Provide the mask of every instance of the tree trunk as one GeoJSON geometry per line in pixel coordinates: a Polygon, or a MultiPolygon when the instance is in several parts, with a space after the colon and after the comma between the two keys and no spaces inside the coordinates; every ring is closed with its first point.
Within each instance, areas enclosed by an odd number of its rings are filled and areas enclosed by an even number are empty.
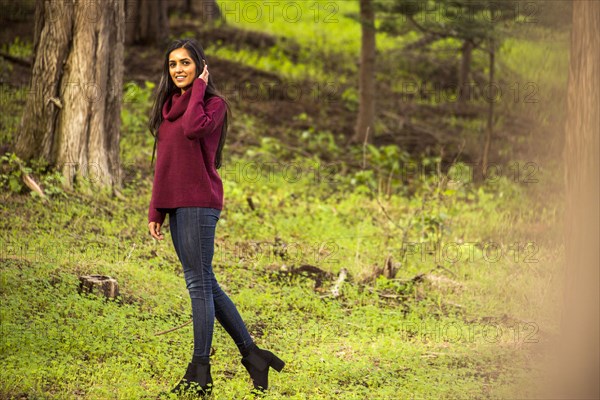
{"type": "Polygon", "coordinates": [[[123,3],[118,0],[108,0],[97,3],[78,1],[60,1],[38,0],[36,4],[36,14],[34,46],[36,52],[31,81],[31,89],[22,118],[16,145],[16,152],[22,159],[41,158],[61,169],[66,178],[65,185],[70,188],[76,177],[89,179],[93,185],[120,186],[119,140],[120,136],[120,113],[122,98],[124,19],[123,3]]]}
{"type": "Polygon", "coordinates": [[[126,43],[130,44],[153,45],[161,47],[166,45],[169,33],[168,14],[168,0],[126,0],[126,17],[127,21],[126,38],[126,43]]]}
{"type": "Polygon", "coordinates": [[[375,27],[374,21],[375,15],[372,0],[360,0],[360,18],[362,31],[360,69],[359,76],[359,111],[354,135],[351,142],[362,143],[367,139],[367,134],[371,139],[374,135],[375,105],[375,64],[376,50],[375,27]]]}
{"type": "Polygon", "coordinates": [[[566,216],[565,223],[566,267],[565,305],[562,323],[563,340],[561,384],[561,394],[569,398],[600,398],[598,379],[600,375],[599,359],[600,323],[600,286],[600,259],[598,247],[600,240],[599,228],[600,212],[600,175],[599,171],[600,133],[600,49],[600,1],[580,1],[573,2],[573,20],[571,38],[571,52],[567,101],[567,111],[565,151],[566,216]]]}
{"type": "Polygon", "coordinates": [[[494,80],[495,70],[495,41],[493,37],[490,37],[489,42],[490,46],[489,53],[489,86],[488,84],[489,91],[487,99],[488,103],[488,113],[486,135],[482,154],[481,173],[481,178],[486,179],[487,169],[489,160],[489,156],[493,134],[494,108],[494,103],[496,99],[496,93],[494,88],[496,87],[494,80]]]}
{"type": "Polygon", "coordinates": [[[466,100],[470,100],[469,95],[469,87],[468,85],[469,81],[470,69],[472,60],[473,42],[470,40],[465,40],[461,50],[462,50],[461,65],[458,78],[458,85],[457,96],[459,105],[463,106],[466,100]]]}

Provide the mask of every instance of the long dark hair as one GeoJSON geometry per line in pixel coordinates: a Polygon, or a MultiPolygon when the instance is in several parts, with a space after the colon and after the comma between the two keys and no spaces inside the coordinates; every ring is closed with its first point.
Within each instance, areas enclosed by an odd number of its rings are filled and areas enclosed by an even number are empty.
{"type": "MultiPolygon", "coordinates": [[[[149,121],[149,127],[151,134],[155,137],[151,166],[154,160],[157,138],[158,140],[158,129],[163,120],[162,115],[162,109],[164,104],[173,93],[181,90],[173,82],[169,72],[169,56],[172,51],[179,48],[185,48],[196,65],[196,79],[198,79],[198,75],[202,72],[203,64],[202,60],[207,60],[202,46],[195,39],[177,39],[170,43],[165,53],[164,59],[163,70],[159,84],[156,90],[156,95],[149,121]]],[[[225,101],[227,110],[225,116],[220,139],[215,158],[215,166],[218,170],[221,166],[222,156],[222,152],[226,139],[228,127],[228,120],[231,114],[229,103],[225,97],[216,89],[212,75],[209,74],[208,82],[205,93],[205,99],[215,96],[222,98],[225,101]]]]}

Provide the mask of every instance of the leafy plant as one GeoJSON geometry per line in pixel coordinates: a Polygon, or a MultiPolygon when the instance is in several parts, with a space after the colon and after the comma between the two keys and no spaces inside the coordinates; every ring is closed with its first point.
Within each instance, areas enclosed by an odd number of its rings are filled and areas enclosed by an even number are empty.
{"type": "Polygon", "coordinates": [[[0,186],[2,189],[9,190],[14,193],[20,193],[24,187],[22,180],[23,173],[31,173],[31,169],[27,167],[23,167],[22,161],[13,153],[6,153],[0,157],[1,170],[0,179],[0,186]]]}
{"type": "Polygon", "coordinates": [[[28,41],[24,41],[19,37],[17,36],[12,43],[2,45],[2,51],[9,54],[14,57],[21,58],[30,58],[33,53],[33,47],[32,43],[28,41]]]}

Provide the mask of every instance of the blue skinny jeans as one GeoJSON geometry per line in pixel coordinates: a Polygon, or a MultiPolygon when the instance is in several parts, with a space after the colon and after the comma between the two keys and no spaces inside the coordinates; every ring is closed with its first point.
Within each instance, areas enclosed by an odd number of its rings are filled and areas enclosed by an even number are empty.
{"type": "Polygon", "coordinates": [[[194,350],[193,355],[195,359],[201,358],[208,360],[211,348],[215,317],[234,341],[242,355],[254,345],[253,341],[235,305],[219,285],[213,272],[212,264],[216,225],[221,213],[218,209],[202,207],[186,207],[169,210],[169,219],[171,236],[176,251],[183,268],[185,281],[191,299],[194,339],[194,350]]]}

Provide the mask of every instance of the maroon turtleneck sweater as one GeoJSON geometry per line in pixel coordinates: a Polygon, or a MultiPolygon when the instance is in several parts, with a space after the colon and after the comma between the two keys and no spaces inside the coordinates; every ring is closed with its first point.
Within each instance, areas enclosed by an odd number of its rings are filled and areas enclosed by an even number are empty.
{"type": "Polygon", "coordinates": [[[191,87],[182,94],[177,92],[167,99],[162,110],[163,120],[158,130],[156,165],[151,200],[148,213],[148,220],[163,224],[168,209],[183,207],[209,207],[221,210],[223,205],[223,185],[214,163],[226,111],[225,102],[216,95],[204,100],[206,84],[202,79],[195,79],[191,87]]]}

